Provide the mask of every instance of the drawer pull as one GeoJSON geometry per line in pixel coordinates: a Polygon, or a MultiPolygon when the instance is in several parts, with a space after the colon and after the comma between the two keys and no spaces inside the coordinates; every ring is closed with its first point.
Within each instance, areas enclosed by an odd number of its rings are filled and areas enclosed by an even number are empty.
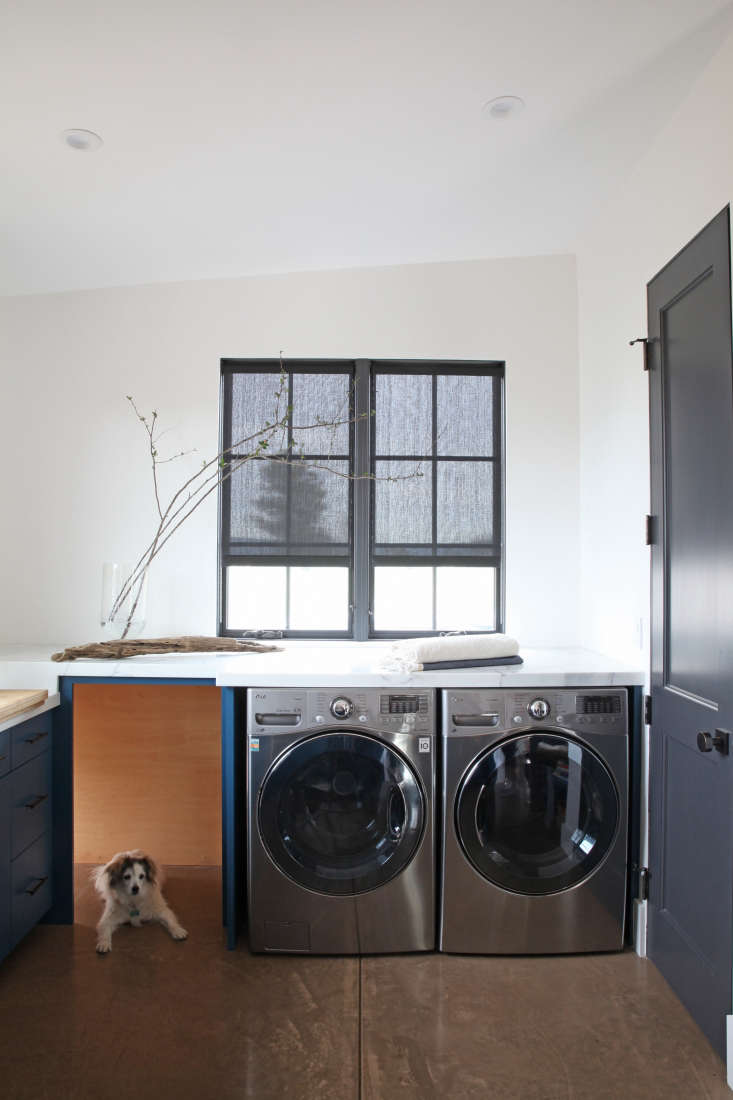
{"type": "Polygon", "coordinates": [[[24,738],[27,744],[33,744],[49,735],[47,731],[41,731],[32,737],[28,737],[24,738]]]}
{"type": "Polygon", "coordinates": [[[37,796],[25,805],[25,808],[29,810],[33,810],[39,806],[44,800],[48,798],[48,794],[43,794],[37,796]]]}
{"type": "Polygon", "coordinates": [[[25,893],[32,896],[41,888],[48,879],[48,876],[43,876],[45,877],[39,878],[35,886],[31,888],[27,888],[24,892],[25,893]]]}

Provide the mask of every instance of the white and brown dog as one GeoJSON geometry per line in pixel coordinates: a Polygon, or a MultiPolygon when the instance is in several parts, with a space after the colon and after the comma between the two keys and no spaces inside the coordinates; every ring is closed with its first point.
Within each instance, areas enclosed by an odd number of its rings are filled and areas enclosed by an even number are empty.
{"type": "Polygon", "coordinates": [[[153,859],[139,849],[116,853],[106,865],[95,868],[92,874],[94,886],[105,902],[104,912],[97,925],[97,953],[104,954],[111,950],[111,937],[115,930],[127,922],[136,928],[149,921],[157,921],[164,926],[175,940],[184,940],[188,934],[169,907],[161,891],[163,876],[153,859]]]}

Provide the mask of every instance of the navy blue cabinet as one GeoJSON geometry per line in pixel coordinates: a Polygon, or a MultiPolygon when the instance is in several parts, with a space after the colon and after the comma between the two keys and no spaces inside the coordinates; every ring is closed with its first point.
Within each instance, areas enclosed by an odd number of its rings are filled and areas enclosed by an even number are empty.
{"type": "Polygon", "coordinates": [[[44,712],[0,733],[0,958],[4,957],[50,909],[52,902],[52,718],[50,712],[44,712]]]}

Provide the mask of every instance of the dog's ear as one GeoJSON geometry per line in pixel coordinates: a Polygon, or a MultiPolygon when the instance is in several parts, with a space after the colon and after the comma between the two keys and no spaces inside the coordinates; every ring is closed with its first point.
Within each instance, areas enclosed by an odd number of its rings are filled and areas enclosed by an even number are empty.
{"type": "Polygon", "coordinates": [[[101,894],[103,894],[107,885],[107,876],[106,878],[107,869],[106,865],[101,865],[92,869],[90,876],[96,890],[101,894]]]}
{"type": "Polygon", "coordinates": [[[102,876],[106,875],[110,887],[117,887],[122,880],[125,871],[129,869],[132,864],[130,859],[125,855],[120,855],[108,863],[102,870],[102,876]]]}
{"type": "Polygon", "coordinates": [[[157,883],[160,876],[159,870],[154,860],[150,856],[145,856],[139,861],[145,869],[146,876],[149,882],[154,885],[157,883]]]}

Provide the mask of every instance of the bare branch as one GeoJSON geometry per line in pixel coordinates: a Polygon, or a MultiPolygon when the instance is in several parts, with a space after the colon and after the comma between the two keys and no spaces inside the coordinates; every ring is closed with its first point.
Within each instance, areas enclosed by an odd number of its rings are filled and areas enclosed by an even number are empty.
{"type": "Polygon", "coordinates": [[[155,434],[158,413],[154,409],[149,418],[140,413],[131,395],[126,397],[147,434],[155,499],[159,520],[155,533],[122,586],[110,613],[110,619],[116,615],[129,598],[131,603],[122,638],[126,638],[139,602],[147,570],[171,537],[219,486],[250,461],[262,461],[306,469],[322,470],[330,475],[349,480],[401,481],[423,476],[421,466],[408,474],[380,477],[368,473],[356,474],[333,468],[330,450],[328,460],[306,458],[303,446],[295,441],[295,435],[326,428],[331,430],[333,440],[338,427],[351,425],[371,414],[350,415],[350,398],[346,403],[349,415],[342,415],[343,405],[336,416],[328,419],[319,416],[311,423],[292,425],[292,406],[287,403],[288,379],[281,352],[279,381],[274,396],[273,418],[262,427],[220,451],[184,480],[165,506],[161,503],[158,479],[158,466],[193,453],[195,449],[183,451],[164,459],[158,455],[157,444],[164,433],[155,434]],[[283,435],[287,441],[287,450],[269,451],[275,437],[283,435]],[[292,452],[300,446],[297,456],[292,452]]]}
{"type": "Polygon", "coordinates": [[[157,452],[154,440],[154,430],[157,417],[157,412],[153,410],[150,423],[139,411],[132,396],[128,395],[128,400],[131,404],[134,411],[144,426],[148,437],[152,471],[154,494],[158,513],[162,520],[163,515],[160,502],[157,475],[157,464],[156,466],[157,452]]]}

